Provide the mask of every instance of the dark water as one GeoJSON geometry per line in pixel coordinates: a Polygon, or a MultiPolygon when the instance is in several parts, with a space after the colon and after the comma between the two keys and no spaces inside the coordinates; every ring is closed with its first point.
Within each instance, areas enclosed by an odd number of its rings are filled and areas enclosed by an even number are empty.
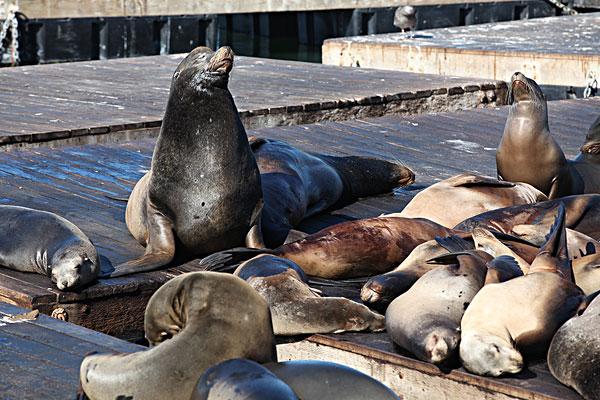
{"type": "Polygon", "coordinates": [[[321,63],[321,46],[315,46],[300,44],[297,37],[290,37],[280,36],[274,37],[252,36],[247,34],[234,32],[228,32],[224,30],[219,30],[219,46],[226,45],[232,47],[237,55],[279,59],[321,63]]]}

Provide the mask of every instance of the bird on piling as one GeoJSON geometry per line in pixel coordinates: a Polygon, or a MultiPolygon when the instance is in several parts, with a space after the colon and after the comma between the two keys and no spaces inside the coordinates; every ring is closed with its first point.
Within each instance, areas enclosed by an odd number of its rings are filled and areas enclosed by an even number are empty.
{"type": "MultiPolygon", "coordinates": [[[[394,16],[394,26],[400,29],[403,34],[406,30],[414,31],[417,23],[416,16],[416,10],[413,6],[405,5],[397,9],[394,16]]],[[[412,38],[412,32],[411,35],[412,38]]]]}

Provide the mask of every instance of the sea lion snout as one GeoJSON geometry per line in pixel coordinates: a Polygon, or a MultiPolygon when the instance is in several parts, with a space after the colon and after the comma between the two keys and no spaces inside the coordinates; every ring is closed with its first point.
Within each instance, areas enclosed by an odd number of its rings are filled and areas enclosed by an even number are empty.
{"type": "Polygon", "coordinates": [[[460,357],[465,368],[470,371],[479,375],[495,376],[499,376],[506,373],[511,374],[516,374],[522,370],[524,363],[522,355],[511,344],[496,336],[492,335],[483,336],[478,334],[467,335],[463,335],[460,346],[460,357]]]}
{"type": "Polygon", "coordinates": [[[96,256],[94,260],[85,254],[70,251],[60,256],[56,257],[56,261],[52,263],[51,280],[57,284],[58,290],[73,289],[91,282],[97,278],[100,269],[100,265],[96,256]]]}
{"type": "Polygon", "coordinates": [[[231,70],[233,66],[234,54],[233,50],[227,46],[223,46],[216,52],[215,52],[210,61],[207,65],[206,68],[207,71],[220,74],[228,74],[231,70]]]}

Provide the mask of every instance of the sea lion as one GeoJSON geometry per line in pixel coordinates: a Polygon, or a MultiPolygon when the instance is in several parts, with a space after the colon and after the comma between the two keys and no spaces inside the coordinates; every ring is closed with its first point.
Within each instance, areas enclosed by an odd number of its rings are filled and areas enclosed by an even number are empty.
{"type": "Polygon", "coordinates": [[[404,349],[409,351],[421,360],[437,364],[444,362],[453,354],[460,340],[460,322],[464,312],[471,300],[484,284],[487,271],[486,264],[477,257],[465,254],[457,256],[458,264],[438,267],[426,273],[406,292],[395,299],[388,307],[385,316],[387,333],[394,342],[404,349]]]}
{"type": "Polygon", "coordinates": [[[562,325],[555,334],[550,345],[547,357],[549,370],[555,378],[563,384],[574,389],[587,400],[596,400],[600,391],[600,337],[598,333],[600,329],[600,297],[596,297],[582,315],[572,318],[562,325]]]}
{"type": "Polygon", "coordinates": [[[502,138],[497,149],[496,158],[498,177],[507,181],[528,183],[545,194],[551,199],[581,193],[581,182],[575,182],[572,176],[566,159],[562,150],[549,131],[547,104],[543,92],[534,80],[528,78],[518,71],[512,76],[508,94],[509,112],[502,138]]]}
{"type": "Polygon", "coordinates": [[[355,156],[338,157],[301,151],[282,141],[251,137],[250,142],[261,176],[261,181],[264,199],[264,206],[261,218],[261,228],[266,247],[273,248],[284,244],[291,229],[304,219],[341,203],[347,203],[361,197],[366,197],[391,191],[395,187],[408,185],[414,181],[414,173],[408,168],[402,165],[378,159],[355,156]]]}
{"type": "Polygon", "coordinates": [[[574,161],[597,163],[600,163],[600,115],[592,124],[589,129],[587,134],[585,143],[581,146],[580,150],[580,154],[576,157],[574,161]]]}
{"type": "Polygon", "coordinates": [[[192,400],[262,400],[266,399],[281,400],[300,400],[291,388],[268,369],[253,361],[244,359],[232,359],[213,366],[204,373],[199,381],[192,400]]]}
{"type": "Polygon", "coordinates": [[[584,293],[570,280],[569,265],[564,228],[565,222],[564,206],[559,205],[557,215],[548,240],[541,249],[526,275],[501,283],[485,285],[475,296],[465,312],[461,322],[461,340],[459,352],[464,367],[471,372],[481,375],[497,376],[507,373],[514,374],[522,370],[524,362],[523,353],[534,354],[544,352],[557,329],[567,320],[585,307],[586,301],[584,293]]]}
{"type": "Polygon", "coordinates": [[[268,304],[252,287],[242,280],[229,274],[209,272],[193,272],[181,275],[166,283],[153,294],[146,308],[145,317],[145,335],[152,347],[148,350],[130,354],[94,355],[86,357],[80,366],[80,378],[83,390],[90,399],[97,400],[123,398],[148,399],[190,399],[201,375],[210,367],[225,360],[235,358],[246,358],[260,363],[276,361],[275,343],[268,304]]]}
{"type": "Polygon", "coordinates": [[[103,277],[113,277],[156,269],[172,261],[176,252],[191,256],[209,253],[240,245],[245,242],[253,247],[262,245],[259,226],[262,197],[259,171],[231,94],[227,87],[234,56],[230,47],[222,47],[216,53],[202,46],[191,51],[178,66],[173,76],[169,97],[160,132],[155,147],[150,171],[139,180],[129,197],[125,218],[127,226],[134,238],[147,248],[142,257],[117,266],[115,271],[103,277]]]}
{"type": "Polygon", "coordinates": [[[23,272],[33,272],[48,276],[55,283],[59,290],[72,290],[93,282],[97,277],[100,271],[100,260],[96,249],[87,236],[76,226],[64,218],[52,213],[18,206],[2,205],[0,209],[0,266],[23,272]]]}
{"type": "Polygon", "coordinates": [[[533,204],[514,206],[486,212],[470,218],[457,225],[454,229],[464,231],[472,231],[476,226],[505,233],[523,237],[534,244],[541,245],[545,239],[545,235],[540,235],[540,227],[545,226],[550,227],[555,219],[555,210],[558,204],[563,204],[565,208],[566,220],[566,227],[584,234],[596,240],[600,240],[600,195],[589,194],[585,195],[575,195],[533,204]],[[524,231],[522,236],[518,233],[521,226],[535,225],[534,235],[529,235],[530,230],[524,231]]]}
{"type": "Polygon", "coordinates": [[[600,291],[600,253],[594,253],[596,254],[591,254],[580,257],[572,261],[572,265],[575,282],[583,291],[587,296],[591,296],[600,291]]]}
{"type": "Polygon", "coordinates": [[[600,193],[600,116],[592,124],[586,136],[586,140],[580,149],[580,153],[573,161],[569,161],[569,165],[573,179],[581,183],[579,190],[583,193],[600,193]]]}
{"type": "Polygon", "coordinates": [[[209,270],[222,270],[261,253],[266,253],[289,259],[295,263],[308,275],[328,279],[342,279],[374,275],[389,271],[405,259],[416,246],[437,236],[447,236],[454,231],[426,219],[415,219],[396,217],[378,217],[335,224],[295,242],[286,244],[273,250],[253,249],[231,249],[214,254],[199,261],[199,267],[209,270]]]}
{"type": "Polygon", "coordinates": [[[451,228],[467,218],[477,215],[483,212],[515,205],[530,204],[541,201],[548,200],[547,196],[529,184],[502,181],[489,177],[471,174],[461,174],[431,185],[417,194],[405,207],[401,212],[385,215],[412,218],[425,218],[447,227],[451,228]]]}
{"type": "Polygon", "coordinates": [[[336,400],[340,399],[351,400],[376,399],[381,400],[400,400],[397,396],[385,385],[365,374],[344,365],[330,362],[307,360],[296,360],[284,362],[263,364],[271,371],[291,387],[299,398],[305,400],[336,400]]]}
{"type": "Polygon", "coordinates": [[[308,285],[306,275],[294,262],[284,258],[263,254],[241,264],[233,274],[245,280],[268,302],[271,312],[274,334],[279,335],[291,335],[371,330],[369,331],[380,331],[385,328],[384,317],[372,311],[367,307],[363,305],[342,297],[322,297],[314,293],[308,285]]]}

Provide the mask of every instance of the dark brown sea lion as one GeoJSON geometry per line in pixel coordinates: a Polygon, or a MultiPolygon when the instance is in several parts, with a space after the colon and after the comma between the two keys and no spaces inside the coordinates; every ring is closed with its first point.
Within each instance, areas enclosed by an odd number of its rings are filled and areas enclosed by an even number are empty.
{"type": "Polygon", "coordinates": [[[401,212],[385,215],[412,218],[426,218],[439,224],[450,228],[468,218],[490,210],[516,205],[535,203],[541,201],[548,200],[547,196],[529,184],[502,181],[489,177],[470,174],[461,174],[434,184],[420,192],[411,200],[401,212]]]}
{"type": "Polygon", "coordinates": [[[600,163],[600,115],[591,125],[586,136],[586,140],[584,144],[580,149],[580,153],[574,161],[582,161],[594,163],[600,163]]]}
{"type": "Polygon", "coordinates": [[[4,205],[0,207],[0,266],[23,272],[32,272],[48,276],[57,286],[61,290],[71,290],[93,282],[97,277],[100,271],[100,261],[96,249],[87,236],[76,226],[64,218],[52,213],[23,207],[4,205]]]}
{"type": "Polygon", "coordinates": [[[199,262],[200,267],[211,270],[223,270],[227,265],[236,264],[261,253],[273,254],[294,261],[307,275],[329,279],[342,279],[369,276],[389,271],[405,259],[415,247],[437,236],[446,236],[454,232],[453,231],[426,219],[415,219],[396,217],[378,217],[340,223],[324,229],[295,242],[286,244],[273,250],[241,249],[232,249],[211,255],[199,262]]]}
{"type": "Polygon", "coordinates": [[[544,353],[553,335],[563,323],[585,307],[586,298],[583,292],[570,279],[569,263],[566,247],[566,234],[564,230],[564,207],[559,205],[556,220],[548,240],[541,249],[526,275],[501,283],[485,285],[473,299],[462,318],[461,329],[460,357],[465,368],[474,373],[481,375],[499,376],[505,373],[516,373],[522,370],[524,362],[523,353],[544,353]]]}
{"type": "Polygon", "coordinates": [[[508,97],[510,108],[503,135],[497,150],[496,158],[498,175],[501,179],[513,182],[524,182],[533,186],[551,198],[556,198],[581,193],[581,182],[574,181],[567,161],[562,150],[549,131],[547,104],[544,94],[536,82],[517,72],[512,76],[508,97]]]}
{"type": "Polygon", "coordinates": [[[271,311],[274,334],[279,335],[291,335],[371,330],[378,331],[385,329],[384,317],[372,311],[368,307],[342,297],[322,297],[314,293],[308,285],[304,272],[292,261],[284,258],[263,254],[241,264],[233,274],[248,282],[257,292],[267,300],[271,311]]]}
{"type": "Polygon", "coordinates": [[[247,245],[258,246],[262,244],[257,227],[262,206],[262,197],[259,171],[231,94],[227,87],[234,56],[230,48],[224,46],[216,52],[204,47],[193,49],[178,66],[173,76],[169,97],[160,133],[156,143],[150,171],[136,184],[129,199],[126,212],[126,223],[131,233],[147,250],[141,258],[118,265],[114,271],[106,276],[113,277],[156,269],[171,262],[176,251],[189,256],[209,253],[241,245],[248,235],[247,245]]]}
{"type": "Polygon", "coordinates": [[[300,400],[291,388],[268,369],[253,361],[244,359],[232,359],[211,367],[201,377],[192,400],[289,400],[300,400]]]}
{"type": "MultiPolygon", "coordinates": [[[[534,204],[515,206],[486,212],[470,218],[455,226],[455,230],[472,231],[475,227],[479,227],[519,236],[519,227],[533,225],[551,227],[555,217],[555,209],[559,203],[565,206],[566,220],[566,227],[587,235],[596,240],[600,240],[600,195],[587,194],[589,195],[576,195],[534,204]]],[[[534,244],[541,245],[539,238],[525,234],[526,239],[534,244]]],[[[534,231],[539,233],[539,228],[534,231]]],[[[530,233],[529,229],[524,233],[530,233]]],[[[536,235],[542,237],[546,235],[536,235]]]]}
{"type": "Polygon", "coordinates": [[[600,334],[600,297],[596,297],[582,315],[570,319],[559,328],[552,340],[547,357],[549,370],[555,378],[563,384],[574,389],[587,400],[597,400],[600,392],[600,334]]]}
{"type": "Polygon", "coordinates": [[[395,187],[407,185],[414,181],[414,173],[405,166],[383,160],[356,156],[338,157],[319,154],[312,154],[301,151],[282,141],[251,137],[250,142],[260,171],[265,205],[261,217],[261,226],[265,244],[271,249],[283,244],[292,228],[306,218],[340,203],[346,203],[361,198],[391,191],[395,187]]]}
{"type": "Polygon", "coordinates": [[[209,367],[226,360],[236,358],[246,358],[261,363],[276,361],[275,343],[268,304],[252,287],[242,280],[229,274],[209,272],[194,272],[181,275],[164,284],[150,299],[145,312],[145,336],[153,347],[148,350],[130,354],[94,355],[86,357],[81,364],[80,377],[83,390],[91,400],[113,400],[118,398],[151,399],[189,399],[194,391],[199,378],[209,367]]]}
{"type": "Polygon", "coordinates": [[[406,292],[395,299],[388,307],[386,313],[386,330],[391,339],[402,348],[409,351],[421,360],[438,364],[448,359],[454,352],[460,340],[460,322],[465,309],[484,283],[487,271],[486,261],[476,256],[465,254],[457,256],[458,264],[438,267],[426,273],[406,292]]]}

